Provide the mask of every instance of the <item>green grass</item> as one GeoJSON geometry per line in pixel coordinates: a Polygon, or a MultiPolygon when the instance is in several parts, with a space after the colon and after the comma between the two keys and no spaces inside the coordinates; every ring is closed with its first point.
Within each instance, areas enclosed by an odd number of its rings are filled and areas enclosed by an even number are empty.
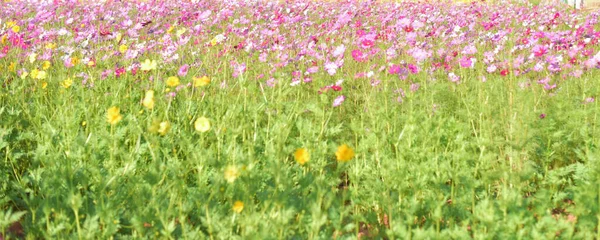
{"type": "MultiPolygon", "coordinates": [[[[378,90],[359,80],[347,80],[344,84],[349,99],[339,108],[330,107],[331,96],[314,94],[316,86],[283,87],[261,90],[259,82],[246,79],[231,81],[229,89],[219,89],[214,79],[226,79],[226,75],[213,77],[213,84],[201,90],[184,90],[172,101],[158,100],[154,111],[145,111],[139,102],[143,95],[131,78],[99,80],[92,90],[77,86],[64,90],[54,83],[60,78],[51,78],[47,89],[34,88],[26,81],[14,83],[2,93],[2,179],[3,203],[26,212],[27,235],[62,238],[74,237],[91,238],[121,235],[154,237],[277,238],[300,236],[312,238],[330,238],[332,233],[348,236],[358,233],[362,224],[369,223],[370,233],[404,238],[412,234],[416,237],[453,238],[497,236],[504,238],[520,237],[551,238],[558,232],[564,237],[592,237],[598,222],[598,108],[596,103],[582,104],[584,97],[599,94],[593,75],[563,82],[559,92],[553,97],[535,86],[522,90],[516,84],[523,79],[491,78],[484,84],[464,73],[465,84],[424,81],[417,93],[409,93],[402,104],[397,103],[391,90],[400,87],[408,89],[406,83],[385,79],[378,90]],[[344,142],[354,148],[358,155],[347,164],[337,164],[334,155],[336,147],[344,142]],[[113,105],[120,106],[124,119],[112,128],[105,120],[105,110],[113,105]],[[147,131],[153,120],[169,121],[173,126],[165,137],[147,131]],[[292,153],[298,147],[306,147],[312,156],[304,167],[293,162],[292,153]],[[193,119],[207,115],[213,127],[209,132],[200,134],[193,129],[193,119]],[[242,168],[240,177],[232,184],[225,182],[223,171],[230,164],[242,168]],[[244,202],[244,209],[239,215],[230,211],[235,200],[244,202]],[[577,217],[576,225],[566,219],[570,214],[577,217]],[[337,187],[348,179],[347,188],[337,187]]],[[[154,88],[160,91],[165,87],[159,84],[154,88]]]]}

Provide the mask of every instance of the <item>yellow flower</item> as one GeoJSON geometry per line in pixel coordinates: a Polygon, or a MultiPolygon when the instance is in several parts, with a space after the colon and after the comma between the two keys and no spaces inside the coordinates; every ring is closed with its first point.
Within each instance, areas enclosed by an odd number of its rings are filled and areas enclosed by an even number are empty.
{"type": "Polygon", "coordinates": [[[5,34],[0,38],[0,42],[4,45],[8,42],[7,41],[8,36],[9,35],[5,34]]]}
{"type": "Polygon", "coordinates": [[[174,26],[170,26],[168,30],[166,31],[169,33],[170,33],[174,30],[174,26]]]}
{"type": "Polygon", "coordinates": [[[47,43],[45,46],[46,49],[54,49],[56,48],[56,44],[54,43],[47,43]]]}
{"type": "Polygon", "coordinates": [[[239,171],[237,167],[235,166],[229,166],[225,169],[224,174],[224,178],[228,181],[226,182],[232,183],[236,180],[239,175],[239,171]]]}
{"type": "Polygon", "coordinates": [[[146,59],[142,64],[141,62],[141,69],[142,71],[146,71],[155,70],[157,66],[156,60],[152,60],[152,62],[150,59],[146,59]]]}
{"type": "Polygon", "coordinates": [[[211,81],[209,77],[207,76],[204,76],[200,77],[193,77],[193,86],[196,87],[202,87],[207,85],[210,84],[211,81]]]}
{"type": "Polygon", "coordinates": [[[20,26],[16,25],[11,28],[14,33],[16,33],[20,32],[20,26]]]}
{"type": "Polygon", "coordinates": [[[120,114],[120,110],[118,107],[114,106],[107,110],[107,116],[106,114],[107,120],[107,122],[112,125],[113,125],[117,124],[121,119],[122,121],[122,115],[120,114]]]}
{"type": "Polygon", "coordinates": [[[9,71],[14,72],[16,68],[16,64],[15,62],[11,62],[8,67],[9,71]]]}
{"type": "Polygon", "coordinates": [[[24,80],[29,74],[27,73],[29,72],[23,71],[20,76],[20,78],[24,80]]]}
{"type": "Polygon", "coordinates": [[[147,91],[143,100],[142,101],[143,106],[149,109],[151,109],[153,108],[155,103],[154,100],[154,91],[152,90],[148,90],[150,91],[147,91]]]}
{"type": "Polygon", "coordinates": [[[296,161],[297,162],[301,165],[303,165],[310,160],[310,156],[308,152],[305,148],[298,148],[294,153],[294,157],[296,161]]]}
{"type": "Polygon", "coordinates": [[[39,70],[37,69],[33,69],[30,74],[30,75],[33,79],[37,79],[38,78],[39,70]]]}
{"type": "Polygon", "coordinates": [[[76,65],[80,62],[79,58],[77,57],[72,57],[71,60],[71,64],[76,65]]]}
{"type": "Polygon", "coordinates": [[[204,117],[201,117],[197,119],[194,124],[195,130],[199,132],[207,132],[210,128],[210,123],[208,119],[204,117]]]}
{"type": "Polygon", "coordinates": [[[45,70],[49,69],[51,66],[51,62],[49,61],[44,61],[42,65],[42,69],[45,70]]]}
{"type": "Polygon", "coordinates": [[[335,154],[338,162],[346,162],[352,159],[355,155],[354,151],[348,145],[344,144],[340,146],[339,146],[335,154]]]}
{"type": "Polygon", "coordinates": [[[46,88],[48,84],[48,83],[44,81],[43,83],[42,81],[41,87],[42,85],[42,89],[46,89],[46,88]]]}
{"type": "Polygon", "coordinates": [[[61,86],[66,89],[70,88],[72,86],[73,82],[71,78],[68,78],[66,79],[61,82],[61,86]]]}
{"type": "Polygon", "coordinates": [[[115,41],[116,39],[116,42],[120,42],[122,38],[122,34],[120,32],[118,33],[117,34],[115,41]]]}
{"type": "Polygon", "coordinates": [[[124,53],[128,50],[128,46],[126,45],[120,45],[119,48],[119,52],[124,53]]]}
{"type": "Polygon", "coordinates": [[[232,209],[233,211],[237,213],[241,213],[244,208],[244,203],[240,201],[235,201],[233,206],[232,209]]]}
{"type": "Polygon", "coordinates": [[[170,129],[171,124],[167,121],[164,121],[159,124],[159,126],[158,133],[162,136],[166,135],[170,129]]]}
{"type": "Polygon", "coordinates": [[[36,53],[32,53],[28,56],[29,58],[29,62],[32,63],[36,60],[37,56],[37,55],[36,53]]]}
{"type": "Polygon", "coordinates": [[[180,82],[179,78],[175,76],[173,76],[169,77],[166,81],[166,85],[170,87],[174,87],[179,85],[180,83],[180,82]]]}
{"type": "Polygon", "coordinates": [[[220,43],[224,41],[226,38],[223,34],[219,34],[215,36],[210,42],[211,47],[212,46],[216,46],[215,45],[220,43]]]}
{"type": "Polygon", "coordinates": [[[86,126],[87,124],[86,120],[85,122],[84,120],[81,124],[81,126],[86,126]]]}
{"type": "Polygon", "coordinates": [[[9,27],[9,28],[16,25],[16,23],[13,19],[13,21],[8,21],[7,23],[7,27],[9,27]]]}
{"type": "Polygon", "coordinates": [[[90,68],[91,67],[95,66],[95,61],[91,60],[90,61],[89,60],[87,64],[90,68]]]}
{"type": "Polygon", "coordinates": [[[38,71],[38,73],[36,79],[42,80],[46,78],[47,77],[47,73],[46,72],[42,70],[43,71],[38,71]]]}
{"type": "Polygon", "coordinates": [[[186,29],[184,28],[177,30],[176,35],[179,37],[186,32],[186,29]]]}

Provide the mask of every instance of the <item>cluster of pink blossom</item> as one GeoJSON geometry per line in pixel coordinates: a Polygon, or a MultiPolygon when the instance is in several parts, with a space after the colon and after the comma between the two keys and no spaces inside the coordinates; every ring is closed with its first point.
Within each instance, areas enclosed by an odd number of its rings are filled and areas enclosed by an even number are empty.
{"type": "Polygon", "coordinates": [[[24,68],[30,58],[61,63],[67,69],[74,68],[80,75],[97,74],[101,78],[113,77],[118,78],[139,73],[142,62],[147,59],[158,60],[158,67],[165,74],[159,79],[166,79],[170,72],[181,77],[193,77],[188,73],[209,75],[228,74],[233,79],[245,76],[262,81],[268,86],[295,86],[303,84],[315,84],[326,89],[334,89],[333,81],[350,78],[366,79],[376,86],[381,79],[396,78],[417,85],[425,79],[437,79],[459,83],[473,79],[488,80],[490,76],[507,77],[525,76],[548,89],[555,88],[562,79],[581,77],[584,73],[600,68],[600,54],[597,49],[600,33],[597,28],[600,12],[584,13],[557,5],[535,6],[520,4],[491,4],[476,2],[470,4],[436,3],[396,3],[354,0],[330,2],[299,0],[280,2],[233,0],[223,1],[201,0],[197,1],[110,1],[93,3],[76,1],[31,3],[26,1],[6,2],[0,8],[0,64],[7,66],[16,59],[16,69],[24,68]],[[80,59],[80,65],[94,67],[93,71],[77,68],[75,58],[80,59]]]}

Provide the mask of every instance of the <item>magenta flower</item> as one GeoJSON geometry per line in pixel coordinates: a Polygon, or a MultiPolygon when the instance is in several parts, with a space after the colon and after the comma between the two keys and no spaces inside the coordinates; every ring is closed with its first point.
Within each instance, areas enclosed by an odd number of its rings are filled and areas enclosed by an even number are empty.
{"type": "Polygon", "coordinates": [[[352,51],[352,56],[355,61],[361,62],[366,60],[366,56],[363,53],[363,52],[357,49],[356,49],[352,51]]]}
{"type": "Polygon", "coordinates": [[[460,66],[463,68],[473,68],[474,66],[474,61],[472,61],[476,59],[470,57],[464,56],[459,61],[460,66]]]}
{"type": "Polygon", "coordinates": [[[367,39],[366,39],[361,42],[361,47],[364,49],[370,49],[373,45],[374,47],[374,41],[367,39]]]}
{"type": "Polygon", "coordinates": [[[415,74],[419,73],[420,70],[419,67],[413,64],[408,64],[407,66],[407,70],[408,69],[410,73],[415,74]]]}
{"type": "Polygon", "coordinates": [[[121,68],[116,68],[115,71],[115,75],[116,77],[120,77],[122,75],[126,73],[126,71],[124,67],[119,67],[121,68]]]}
{"type": "Polygon", "coordinates": [[[401,67],[400,65],[394,64],[390,66],[388,71],[390,75],[391,74],[396,74],[400,73],[401,67]]]}
{"type": "Polygon", "coordinates": [[[541,45],[537,45],[533,47],[532,51],[535,57],[540,57],[546,54],[548,50],[546,46],[541,45]]]}

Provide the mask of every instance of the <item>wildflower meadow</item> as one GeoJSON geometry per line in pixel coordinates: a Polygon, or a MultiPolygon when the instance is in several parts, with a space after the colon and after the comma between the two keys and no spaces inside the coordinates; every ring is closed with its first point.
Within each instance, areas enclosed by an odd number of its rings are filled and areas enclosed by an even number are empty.
{"type": "Polygon", "coordinates": [[[63,1],[3,0],[0,7],[0,239],[524,239],[600,239],[600,110],[596,99],[600,94],[600,11],[574,9],[559,3],[460,1],[403,2],[387,1],[244,0],[144,1],[63,1]]]}

